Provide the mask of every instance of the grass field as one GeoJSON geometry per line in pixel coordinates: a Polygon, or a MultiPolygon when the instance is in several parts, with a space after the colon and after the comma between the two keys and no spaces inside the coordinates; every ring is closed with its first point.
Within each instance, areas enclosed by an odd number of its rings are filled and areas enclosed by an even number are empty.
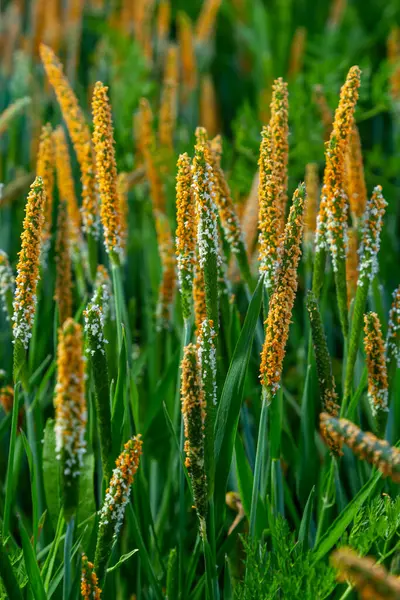
{"type": "Polygon", "coordinates": [[[247,600],[400,599],[400,8],[395,0],[348,1],[272,0],[4,0],[0,5],[0,578],[0,599],[247,600]]]}

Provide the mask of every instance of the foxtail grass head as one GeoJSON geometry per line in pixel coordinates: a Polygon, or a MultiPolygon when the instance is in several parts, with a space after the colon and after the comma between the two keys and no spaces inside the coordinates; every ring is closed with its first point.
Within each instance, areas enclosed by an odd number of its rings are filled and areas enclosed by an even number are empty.
{"type": "Polygon", "coordinates": [[[171,328],[173,306],[176,286],[176,269],[175,250],[171,231],[169,223],[166,217],[159,213],[156,216],[156,227],[158,244],[162,267],[162,277],[159,289],[159,295],[157,309],[157,328],[159,331],[171,328]]]}
{"type": "Polygon", "coordinates": [[[52,129],[50,124],[46,124],[42,129],[40,139],[36,169],[37,176],[41,177],[43,181],[43,186],[46,198],[44,210],[44,220],[42,232],[43,238],[43,242],[47,243],[50,235],[52,220],[53,199],[54,177],[54,169],[55,163],[53,138],[52,133],[52,129]]]}
{"type": "Polygon", "coordinates": [[[387,204],[382,194],[382,187],[379,185],[374,188],[372,196],[368,200],[363,220],[362,231],[362,240],[359,251],[359,274],[358,285],[362,286],[366,285],[373,280],[378,271],[378,262],[377,257],[380,245],[380,238],[383,222],[383,218],[387,204]]]}
{"type": "Polygon", "coordinates": [[[219,109],[216,91],[211,74],[206,74],[201,77],[200,86],[199,117],[200,122],[207,130],[210,136],[215,136],[220,129],[219,116],[219,109]]]}
{"type": "Polygon", "coordinates": [[[64,514],[67,521],[77,509],[78,489],[78,480],[83,464],[83,457],[86,451],[85,435],[87,420],[87,412],[85,396],[84,367],[82,327],[69,317],[64,323],[59,332],[57,355],[57,381],[54,400],[56,416],[55,428],[56,442],[56,457],[60,461],[62,484],[64,499],[64,514]]]}
{"type": "Polygon", "coordinates": [[[307,246],[311,246],[314,239],[316,229],[317,215],[319,200],[319,188],[318,165],[315,163],[309,163],[306,165],[305,184],[307,192],[307,203],[304,220],[304,240],[307,246]]]}
{"type": "Polygon", "coordinates": [[[388,412],[388,382],[383,340],[380,321],[376,313],[370,312],[364,316],[364,344],[367,358],[368,376],[368,397],[373,415],[383,411],[388,412]]]}
{"type": "Polygon", "coordinates": [[[116,167],[112,119],[111,110],[107,93],[108,88],[98,81],[94,89],[92,104],[93,120],[94,126],[93,139],[96,161],[96,174],[101,200],[100,214],[104,232],[105,248],[113,263],[119,265],[124,255],[121,231],[121,219],[119,202],[117,190],[117,171],[116,167]]]}
{"type": "Polygon", "coordinates": [[[330,559],[332,565],[337,571],[337,580],[344,583],[350,583],[359,593],[360,600],[395,600],[400,597],[400,579],[388,573],[383,565],[376,563],[374,559],[357,555],[355,551],[349,547],[342,547],[333,552],[330,559]]]}
{"type": "Polygon", "coordinates": [[[400,26],[394,26],[389,34],[387,42],[387,50],[388,60],[391,68],[390,81],[390,92],[393,103],[398,106],[400,99],[400,68],[399,64],[400,58],[400,26]]]}
{"type": "Polygon", "coordinates": [[[71,243],[70,240],[70,226],[66,202],[60,202],[58,212],[57,228],[56,247],[56,281],[55,298],[58,305],[60,325],[62,325],[67,318],[72,316],[73,301],[72,290],[72,274],[70,250],[71,243]]]}
{"type": "Polygon", "coordinates": [[[204,442],[205,402],[195,344],[190,344],[184,348],[184,354],[181,366],[182,372],[181,395],[182,411],[184,424],[186,464],[192,483],[195,507],[200,520],[205,520],[207,513],[207,480],[205,471],[204,442]]]}
{"type": "Polygon", "coordinates": [[[362,460],[365,460],[381,471],[384,477],[389,477],[396,483],[400,483],[400,449],[390,446],[386,440],[381,440],[371,433],[362,431],[354,424],[345,418],[337,419],[331,416],[326,413],[322,413],[320,419],[322,435],[326,431],[335,442],[340,449],[344,444],[349,447],[352,452],[362,460]]]}
{"type": "Polygon", "coordinates": [[[363,214],[366,206],[367,198],[367,191],[365,182],[363,162],[360,136],[356,125],[354,122],[349,138],[348,148],[346,154],[346,189],[349,201],[351,213],[356,224],[363,214]]]}
{"type": "Polygon", "coordinates": [[[204,0],[201,11],[196,24],[196,42],[199,44],[203,44],[207,43],[210,39],[212,35],[215,25],[216,19],[220,5],[221,5],[221,0],[204,0]]]}
{"type": "Polygon", "coordinates": [[[187,103],[190,96],[195,89],[197,84],[198,75],[197,70],[197,63],[195,49],[195,44],[192,21],[188,15],[181,10],[177,15],[178,35],[180,58],[182,73],[182,99],[184,104],[187,103]]]}
{"type": "Polygon", "coordinates": [[[266,334],[261,356],[260,376],[261,382],[270,398],[276,394],[280,384],[283,363],[294,301],[297,288],[297,269],[301,253],[301,244],[303,229],[303,218],[305,205],[306,193],[304,184],[300,184],[294,193],[293,200],[285,230],[281,255],[276,278],[276,284],[270,300],[268,314],[266,322],[266,334]]]}
{"type": "Polygon", "coordinates": [[[121,245],[125,252],[126,252],[127,241],[128,237],[129,223],[129,207],[128,200],[129,184],[128,175],[126,172],[122,172],[118,175],[117,184],[117,193],[118,197],[120,218],[121,228],[121,245]]]}
{"type": "Polygon", "coordinates": [[[161,146],[171,152],[173,151],[174,141],[174,135],[176,127],[177,109],[178,67],[179,67],[178,58],[178,47],[170,43],[167,54],[164,75],[164,79],[159,112],[159,141],[161,146]]]}
{"type": "Polygon", "coordinates": [[[289,145],[288,140],[289,133],[288,118],[288,91],[287,84],[282,78],[278,78],[274,83],[272,87],[271,114],[270,124],[271,130],[273,167],[277,182],[278,190],[277,204],[280,210],[280,218],[281,222],[280,231],[284,228],[287,199],[288,174],[287,170],[288,166],[289,145]]]}
{"type": "Polygon", "coordinates": [[[386,353],[388,365],[395,364],[400,369],[400,285],[393,291],[393,300],[389,315],[388,331],[386,341],[386,353]]]}
{"type": "Polygon", "coordinates": [[[36,306],[36,290],[39,277],[39,266],[42,237],[42,230],[44,219],[45,195],[42,177],[37,177],[31,186],[26,205],[23,226],[23,231],[21,235],[21,248],[17,268],[16,287],[13,306],[14,312],[12,319],[13,327],[14,343],[19,343],[27,350],[31,336],[36,306]]]}
{"type": "Polygon", "coordinates": [[[178,271],[183,315],[184,319],[189,318],[191,313],[194,272],[196,260],[196,216],[195,203],[191,187],[192,181],[190,157],[186,153],[179,156],[177,167],[176,190],[176,208],[177,218],[176,241],[176,250],[178,271]]]}
{"type": "Polygon", "coordinates": [[[95,174],[90,133],[83,114],[76,97],[63,71],[63,67],[51,48],[41,43],[40,48],[40,55],[48,78],[55,92],[76,153],[81,172],[82,194],[82,217],[83,227],[86,233],[97,239],[99,235],[99,225],[98,206],[95,182],[95,174]]]}
{"type": "Polygon", "coordinates": [[[94,569],[94,564],[90,562],[84,553],[82,556],[81,589],[81,595],[84,600],[101,600],[101,590],[98,584],[98,579],[94,569]]]}
{"type": "Polygon", "coordinates": [[[358,277],[358,232],[353,228],[348,229],[348,251],[346,259],[346,273],[347,295],[348,306],[349,306],[356,293],[358,277]]]}
{"type": "Polygon", "coordinates": [[[193,291],[194,310],[196,330],[197,334],[199,332],[201,324],[207,317],[206,299],[204,281],[203,272],[197,260],[194,268],[193,291]]]}
{"type": "Polygon", "coordinates": [[[0,250],[0,295],[3,311],[5,312],[7,320],[11,319],[13,315],[13,300],[15,285],[14,275],[7,255],[3,250],[0,250]]]}
{"type": "Polygon", "coordinates": [[[140,102],[140,146],[142,150],[146,169],[146,174],[150,189],[154,212],[165,213],[166,202],[165,191],[158,170],[156,155],[156,143],[153,128],[153,113],[147,99],[142,98],[140,102]]]}

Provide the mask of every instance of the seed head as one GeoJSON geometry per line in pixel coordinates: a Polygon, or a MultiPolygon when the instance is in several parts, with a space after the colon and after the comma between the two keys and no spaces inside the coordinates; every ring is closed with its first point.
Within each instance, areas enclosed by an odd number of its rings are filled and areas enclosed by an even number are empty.
{"type": "Polygon", "coordinates": [[[156,218],[156,226],[159,250],[162,266],[162,278],[159,290],[159,295],[157,309],[157,326],[158,330],[169,329],[172,321],[172,313],[176,284],[176,265],[174,245],[170,227],[167,219],[163,214],[158,214],[156,218]]]}
{"type": "Polygon", "coordinates": [[[364,175],[364,171],[361,144],[360,138],[357,126],[354,122],[350,135],[349,142],[346,154],[346,183],[347,193],[350,205],[351,212],[356,222],[364,213],[367,201],[367,193],[364,175]]]}
{"type": "Polygon", "coordinates": [[[354,550],[349,547],[343,547],[334,551],[331,556],[331,562],[334,568],[338,570],[337,579],[341,582],[350,582],[359,592],[361,600],[395,600],[400,598],[400,582],[399,578],[389,574],[383,566],[376,563],[374,559],[367,557],[358,556],[354,550]]]}
{"type": "Polygon", "coordinates": [[[201,324],[207,317],[206,300],[204,280],[202,269],[200,267],[198,259],[195,264],[195,272],[193,284],[193,288],[194,310],[195,315],[196,335],[199,332],[201,324]]]}
{"type": "Polygon", "coordinates": [[[204,442],[205,402],[200,376],[200,371],[197,357],[196,348],[192,343],[184,348],[184,355],[181,366],[182,374],[181,393],[182,411],[184,424],[186,464],[191,479],[196,510],[200,519],[205,519],[207,511],[207,481],[205,471],[204,442]]]}
{"type": "Polygon", "coordinates": [[[379,318],[376,313],[371,312],[364,316],[364,334],[365,332],[364,342],[367,360],[368,374],[368,397],[372,412],[375,416],[380,411],[388,412],[388,382],[383,340],[379,318]]]}
{"type": "Polygon", "coordinates": [[[82,111],[79,106],[77,99],[67,79],[64,74],[62,65],[52,50],[47,46],[41,43],[40,48],[41,58],[48,78],[55,92],[76,153],[81,172],[82,194],[82,218],[84,231],[97,239],[99,235],[99,228],[98,205],[95,184],[95,173],[90,133],[82,111]]]}
{"type": "Polygon", "coordinates": [[[112,261],[119,264],[123,257],[123,246],[121,234],[121,219],[119,202],[117,190],[117,172],[115,158],[114,142],[111,110],[107,93],[108,88],[98,81],[94,89],[92,107],[94,128],[93,135],[93,145],[95,150],[96,164],[96,174],[101,200],[100,214],[104,232],[105,248],[112,261]]]}
{"type": "Polygon", "coordinates": [[[82,563],[81,586],[81,595],[84,600],[101,600],[101,590],[98,585],[98,579],[96,574],[94,570],[94,565],[90,562],[84,553],[82,556],[82,563]]]}
{"type": "Polygon", "coordinates": [[[400,53],[400,27],[393,27],[387,41],[387,50],[388,60],[392,70],[390,78],[390,91],[393,101],[397,103],[400,101],[400,69],[399,65],[400,53]]]}
{"type": "Polygon", "coordinates": [[[289,131],[288,120],[288,95],[287,84],[282,78],[278,78],[274,83],[272,87],[271,114],[270,126],[271,132],[273,170],[276,178],[277,190],[277,205],[280,210],[280,231],[283,231],[285,220],[285,214],[287,202],[288,172],[287,174],[289,145],[288,142],[289,131]]]}
{"type": "Polygon", "coordinates": [[[319,111],[321,119],[324,129],[324,140],[328,141],[331,133],[333,116],[328,104],[326,98],[323,87],[320,85],[315,85],[313,89],[313,101],[316,105],[319,111]]]}
{"type": "Polygon", "coordinates": [[[196,39],[197,43],[202,44],[207,43],[212,35],[213,31],[215,27],[216,17],[222,0],[205,0],[202,6],[202,8],[196,24],[196,39]]]}
{"type": "Polygon", "coordinates": [[[288,75],[289,79],[293,78],[302,71],[304,57],[304,53],[306,44],[307,36],[307,29],[304,27],[297,27],[294,34],[291,45],[290,52],[290,59],[289,64],[288,75]]]}
{"type": "Polygon", "coordinates": [[[171,8],[170,0],[161,0],[158,7],[157,18],[157,40],[158,48],[162,49],[164,44],[168,37],[170,28],[171,8]]]}
{"type": "Polygon", "coordinates": [[[325,413],[321,413],[321,432],[327,431],[329,435],[337,444],[340,448],[344,443],[351,449],[353,453],[361,459],[365,460],[382,472],[384,477],[389,477],[396,483],[400,483],[400,450],[390,446],[386,440],[381,440],[369,432],[364,432],[351,422],[345,419],[337,419],[325,413]]]}
{"type": "Polygon", "coordinates": [[[42,229],[44,218],[45,195],[42,177],[37,177],[31,186],[27,201],[21,237],[22,243],[17,267],[16,288],[13,307],[15,312],[12,316],[14,340],[19,340],[25,349],[28,348],[37,302],[36,293],[37,283],[39,279],[39,265],[42,236],[42,229]]]}
{"type": "Polygon", "coordinates": [[[306,166],[305,183],[307,194],[307,203],[304,221],[304,235],[305,243],[309,246],[312,244],[316,230],[317,212],[319,200],[319,188],[318,165],[315,163],[308,163],[306,166]]]}
{"type": "Polygon", "coordinates": [[[180,286],[183,316],[187,319],[190,315],[192,300],[192,296],[194,273],[194,268],[196,261],[196,220],[195,203],[191,188],[192,180],[190,158],[186,153],[180,155],[177,163],[176,196],[177,227],[176,232],[176,250],[179,282],[180,286]]]}
{"type": "Polygon", "coordinates": [[[219,110],[216,91],[214,85],[213,80],[210,74],[206,74],[201,77],[200,87],[199,118],[200,122],[207,130],[210,136],[214,136],[220,128],[219,123],[219,110]]]}
{"type": "Polygon", "coordinates": [[[213,321],[207,319],[202,322],[198,333],[197,344],[198,360],[203,388],[206,398],[207,410],[210,404],[217,405],[217,388],[216,377],[217,373],[216,352],[215,342],[216,334],[214,328],[213,321]]]}
{"type": "Polygon", "coordinates": [[[50,124],[46,124],[42,129],[40,139],[36,169],[37,176],[41,177],[43,181],[43,186],[46,198],[46,201],[44,211],[44,220],[42,232],[43,238],[43,242],[46,243],[50,235],[52,219],[53,199],[54,175],[54,149],[52,133],[52,129],[50,124]]]}
{"type": "Polygon", "coordinates": [[[161,100],[159,114],[159,140],[161,147],[168,149],[171,153],[173,150],[173,138],[176,127],[177,109],[178,65],[178,49],[176,45],[170,44],[168,49],[165,67],[163,87],[161,95],[161,100]]]}
{"type": "Polygon", "coordinates": [[[266,322],[266,334],[261,356],[260,378],[263,386],[267,388],[270,394],[275,395],[280,383],[283,362],[295,296],[297,289],[297,269],[301,253],[301,243],[303,228],[303,220],[306,192],[304,184],[300,184],[294,193],[293,200],[284,234],[282,253],[276,277],[276,284],[270,300],[268,315],[266,322]]]}
{"type": "Polygon", "coordinates": [[[359,264],[359,274],[358,285],[362,286],[367,284],[368,280],[372,281],[378,271],[378,262],[377,257],[380,245],[380,235],[383,223],[383,218],[387,204],[382,195],[382,187],[379,185],[374,188],[373,193],[367,204],[364,216],[362,230],[362,240],[359,252],[360,259],[359,264]]]}
{"type": "Polygon", "coordinates": [[[399,369],[400,367],[400,285],[393,291],[393,300],[389,315],[389,319],[386,343],[386,353],[388,365],[390,365],[393,360],[399,369]]]}
{"type": "Polygon", "coordinates": [[[7,254],[2,250],[0,250],[0,296],[2,303],[3,310],[5,313],[8,321],[12,316],[12,300],[14,293],[15,284],[13,272],[9,262],[7,254]]]}
{"type": "Polygon", "coordinates": [[[178,12],[177,17],[179,46],[180,52],[180,61],[182,66],[183,102],[186,103],[189,97],[197,85],[197,64],[195,50],[195,45],[192,22],[189,16],[184,12],[178,12]]]}
{"type": "Polygon", "coordinates": [[[117,458],[109,486],[106,491],[105,499],[100,514],[99,529],[112,528],[114,538],[118,535],[124,518],[125,508],[128,502],[134,477],[139,467],[139,460],[142,453],[142,445],[141,436],[137,435],[132,437],[124,446],[124,450],[117,458]]]}
{"type": "Polygon", "coordinates": [[[83,465],[83,456],[86,451],[85,433],[87,420],[87,413],[85,395],[82,329],[80,325],[69,318],[64,323],[59,332],[57,367],[58,371],[55,398],[56,422],[55,426],[56,442],[56,458],[61,461],[63,474],[68,486],[72,486],[72,481],[80,475],[80,470],[83,465]]]}
{"type": "Polygon", "coordinates": [[[73,303],[72,294],[72,275],[70,251],[70,227],[66,202],[60,202],[59,207],[57,226],[56,251],[56,281],[55,298],[58,304],[60,324],[63,324],[66,319],[72,316],[72,307],[73,303]]]}
{"type": "Polygon", "coordinates": [[[129,223],[129,214],[128,193],[129,189],[128,178],[128,173],[123,172],[118,175],[117,184],[117,191],[119,207],[120,218],[121,226],[121,244],[124,251],[126,251],[126,247],[128,235],[129,223]]]}
{"type": "Polygon", "coordinates": [[[153,129],[153,114],[150,105],[146,99],[142,98],[140,102],[140,146],[143,153],[146,171],[147,179],[149,183],[153,206],[154,211],[159,211],[165,213],[166,200],[163,185],[158,170],[155,158],[156,148],[156,144],[153,129]]]}
{"type": "Polygon", "coordinates": [[[346,273],[347,295],[348,304],[349,306],[351,301],[355,296],[357,287],[358,275],[358,232],[353,228],[348,229],[348,251],[346,259],[346,273]]]}

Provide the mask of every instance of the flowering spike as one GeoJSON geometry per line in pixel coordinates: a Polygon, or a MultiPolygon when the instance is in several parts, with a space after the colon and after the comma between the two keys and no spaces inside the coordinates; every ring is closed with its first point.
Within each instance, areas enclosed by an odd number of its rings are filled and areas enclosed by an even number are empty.
{"type": "Polygon", "coordinates": [[[42,177],[37,177],[31,186],[27,200],[21,237],[22,243],[17,267],[16,288],[13,307],[14,311],[13,318],[13,325],[14,343],[18,342],[26,349],[28,348],[37,302],[36,293],[37,283],[39,279],[39,261],[42,236],[42,229],[44,218],[45,195],[42,177]]]}
{"type": "Polygon", "coordinates": [[[258,194],[260,177],[260,173],[258,171],[254,176],[250,192],[246,200],[244,210],[241,217],[241,223],[248,254],[248,260],[251,260],[257,235],[258,221],[259,198],[258,194]]]}
{"type": "Polygon", "coordinates": [[[2,302],[4,313],[5,311],[7,320],[12,319],[13,313],[13,300],[15,284],[13,272],[9,263],[7,254],[2,250],[0,250],[0,297],[2,302]]]}
{"type": "Polygon", "coordinates": [[[161,214],[157,214],[156,219],[156,225],[158,244],[162,267],[162,278],[159,290],[159,295],[157,307],[157,330],[170,329],[172,318],[172,314],[176,284],[176,265],[174,245],[170,227],[167,218],[161,214]]]}
{"type": "Polygon", "coordinates": [[[326,430],[339,446],[346,444],[352,451],[357,456],[361,459],[365,460],[382,472],[384,477],[389,477],[396,483],[400,483],[400,449],[390,446],[386,440],[381,440],[369,432],[364,432],[347,419],[337,419],[325,413],[321,413],[321,430],[326,430]]]}
{"type": "Polygon", "coordinates": [[[53,198],[54,176],[54,150],[51,125],[47,124],[42,129],[40,139],[36,169],[37,176],[41,177],[43,181],[43,186],[46,198],[44,210],[44,221],[42,231],[43,239],[43,243],[47,244],[50,235],[52,220],[53,198]]]}
{"type": "Polygon", "coordinates": [[[362,242],[359,250],[360,260],[358,286],[366,286],[368,282],[373,280],[378,271],[378,265],[377,256],[380,245],[380,235],[383,223],[383,218],[387,204],[382,194],[382,187],[379,185],[374,188],[373,193],[370,199],[367,203],[363,221],[362,234],[362,242]]]}
{"type": "Polygon", "coordinates": [[[183,420],[184,424],[186,464],[192,483],[195,506],[200,522],[205,520],[207,513],[207,480],[204,463],[205,462],[204,439],[205,403],[201,381],[196,349],[192,343],[184,347],[184,354],[181,366],[182,373],[181,396],[183,420]]]}
{"type": "Polygon", "coordinates": [[[388,412],[388,384],[386,364],[384,352],[384,345],[380,322],[377,313],[370,312],[364,316],[364,334],[365,332],[364,342],[367,360],[368,374],[368,397],[373,415],[379,415],[383,412],[388,412]]]}
{"type": "Polygon", "coordinates": [[[177,226],[176,233],[176,250],[179,282],[181,295],[182,309],[184,319],[189,318],[191,313],[194,272],[194,266],[196,262],[196,224],[195,203],[191,188],[192,180],[190,158],[186,153],[180,155],[177,164],[176,193],[177,226]]]}
{"type": "Polygon", "coordinates": [[[166,200],[163,185],[158,172],[155,160],[156,144],[153,129],[153,114],[150,105],[146,99],[142,98],[140,102],[140,126],[141,134],[140,145],[143,153],[145,164],[147,178],[150,188],[154,211],[159,211],[165,213],[166,200]]]}
{"type": "Polygon", "coordinates": [[[273,163],[272,136],[272,131],[270,125],[263,128],[259,162],[260,173],[258,194],[259,196],[259,250],[260,274],[264,274],[265,278],[265,284],[268,290],[272,290],[275,284],[275,280],[278,257],[278,252],[280,229],[280,207],[278,204],[278,184],[273,163]]]}
{"type": "Polygon", "coordinates": [[[387,336],[386,341],[386,353],[388,366],[394,363],[400,369],[400,285],[393,291],[393,302],[389,314],[389,319],[387,336]]]}
{"type": "Polygon", "coordinates": [[[70,233],[71,245],[75,252],[81,243],[80,237],[81,217],[77,201],[67,143],[63,128],[60,126],[53,131],[53,137],[55,152],[55,159],[58,189],[61,201],[65,201],[67,205],[68,214],[70,226],[70,233]]]}
{"type": "Polygon", "coordinates": [[[287,84],[282,78],[278,78],[274,83],[272,87],[271,114],[270,124],[271,132],[273,171],[276,178],[277,192],[277,206],[280,211],[280,225],[279,234],[283,231],[285,222],[285,216],[287,201],[288,173],[287,171],[289,146],[288,141],[289,132],[288,121],[288,97],[287,84]]]}
{"type": "Polygon", "coordinates": [[[292,41],[290,51],[290,57],[288,73],[288,78],[290,79],[296,77],[297,74],[301,72],[303,67],[304,55],[307,37],[307,29],[301,26],[296,28],[292,41]]]}
{"type": "Polygon", "coordinates": [[[315,163],[309,163],[306,165],[305,184],[307,192],[307,203],[304,220],[304,238],[305,244],[310,248],[314,239],[316,229],[317,213],[319,198],[319,188],[318,165],[315,163]]]}
{"type": "Polygon", "coordinates": [[[362,217],[367,203],[367,193],[365,180],[361,144],[359,133],[355,122],[350,134],[349,143],[346,155],[346,168],[347,192],[349,200],[350,208],[355,224],[357,224],[358,219],[362,217]]]}
{"type": "Polygon", "coordinates": [[[51,48],[41,43],[40,48],[41,58],[49,80],[55,92],[76,153],[81,172],[82,194],[82,213],[83,227],[86,233],[96,239],[99,235],[98,205],[95,186],[95,171],[93,161],[90,133],[82,111],[79,106],[77,99],[68,81],[63,72],[63,67],[51,48]]]}
{"type": "Polygon", "coordinates": [[[157,18],[157,24],[156,28],[157,32],[157,39],[158,51],[161,53],[163,49],[169,34],[170,27],[171,11],[171,5],[170,0],[161,0],[158,7],[157,18]]]}
{"type": "Polygon", "coordinates": [[[395,600],[400,597],[400,582],[399,578],[389,574],[381,564],[377,564],[373,558],[358,556],[354,550],[349,547],[341,547],[333,552],[330,559],[332,564],[338,571],[337,577],[338,581],[345,583],[350,582],[358,591],[362,600],[395,600]]]}
{"type": "Polygon", "coordinates": [[[321,119],[324,129],[324,140],[328,141],[331,133],[333,116],[328,104],[326,98],[323,87],[317,84],[313,89],[313,100],[317,107],[319,111],[321,119]]]}
{"type": "Polygon", "coordinates": [[[215,27],[215,23],[217,14],[222,0],[204,0],[201,11],[196,24],[196,41],[200,44],[205,44],[209,41],[215,27]]]}
{"type": "Polygon", "coordinates": [[[274,396],[279,387],[280,383],[284,355],[289,332],[289,328],[295,296],[297,289],[297,269],[301,253],[301,243],[303,228],[303,220],[306,192],[304,184],[300,184],[294,193],[293,200],[283,238],[282,253],[276,278],[276,284],[270,300],[268,315],[266,322],[266,334],[261,356],[260,377],[262,384],[266,389],[269,400],[274,396]]]}
{"type": "Polygon", "coordinates": [[[212,166],[212,157],[208,144],[206,131],[202,128],[197,128],[196,132],[197,140],[192,170],[192,186],[196,203],[197,221],[197,239],[199,255],[199,262],[203,272],[206,297],[207,317],[213,321],[216,332],[218,328],[218,288],[217,284],[218,274],[218,267],[220,263],[219,242],[216,202],[216,186],[215,177],[212,166]]]}
{"type": "Polygon", "coordinates": [[[180,60],[182,68],[182,85],[183,83],[182,97],[183,103],[187,103],[190,96],[196,87],[197,83],[197,66],[192,22],[189,16],[184,12],[178,12],[177,17],[179,46],[180,52],[180,60]]]}
{"type": "Polygon", "coordinates": [[[117,538],[122,525],[126,506],[128,503],[134,478],[139,466],[139,462],[142,451],[142,441],[140,435],[133,436],[124,446],[124,449],[117,459],[109,485],[107,489],[103,505],[100,511],[99,531],[98,532],[95,555],[95,568],[100,584],[104,581],[108,561],[110,557],[114,540],[117,538]]]}
{"type": "Polygon", "coordinates": [[[168,49],[165,66],[163,87],[161,95],[161,100],[159,114],[159,141],[161,146],[172,152],[174,143],[173,138],[176,127],[177,109],[178,64],[178,49],[176,45],[170,44],[168,49]]]}
{"type": "Polygon", "coordinates": [[[124,251],[126,251],[126,247],[128,235],[129,225],[129,207],[128,200],[129,184],[128,175],[126,172],[122,172],[118,175],[117,182],[117,191],[119,207],[120,218],[121,226],[121,244],[124,251]]]}
{"type": "Polygon", "coordinates": [[[87,420],[87,413],[85,395],[82,326],[68,318],[60,329],[57,354],[57,382],[55,390],[56,394],[54,399],[56,418],[55,428],[56,442],[56,456],[61,464],[62,485],[64,500],[63,508],[66,520],[70,519],[76,510],[78,497],[78,479],[83,463],[83,456],[86,451],[85,433],[87,420]]]}
{"type": "Polygon", "coordinates": [[[201,325],[203,321],[207,319],[206,299],[204,281],[203,273],[197,260],[195,264],[195,271],[193,283],[193,291],[194,309],[196,330],[196,334],[198,334],[201,325]]]}
{"type": "Polygon", "coordinates": [[[115,158],[114,142],[111,110],[107,93],[108,88],[98,81],[94,89],[92,104],[93,119],[94,127],[93,138],[96,160],[96,174],[101,200],[100,214],[104,232],[104,241],[106,250],[113,262],[118,265],[123,257],[123,246],[121,234],[121,220],[120,209],[117,191],[117,172],[115,158]]]}
{"type": "Polygon", "coordinates": [[[58,304],[59,316],[61,326],[67,318],[72,316],[72,307],[73,303],[72,294],[72,279],[70,249],[70,238],[69,234],[70,228],[67,210],[67,206],[65,202],[60,202],[58,212],[56,247],[56,275],[55,298],[58,304]]]}
{"type": "Polygon", "coordinates": [[[346,273],[347,295],[348,307],[355,296],[357,287],[358,275],[358,232],[353,228],[348,229],[348,251],[346,259],[346,273]]]}
{"type": "Polygon", "coordinates": [[[210,136],[215,136],[220,129],[219,122],[219,111],[216,92],[211,74],[206,74],[201,77],[200,87],[199,118],[200,122],[207,130],[210,136]]]}
{"type": "Polygon", "coordinates": [[[84,600],[101,600],[101,590],[98,585],[98,579],[94,569],[94,565],[90,562],[84,553],[82,556],[82,563],[81,586],[81,595],[84,600]]]}
{"type": "Polygon", "coordinates": [[[110,310],[112,291],[111,281],[108,273],[106,268],[102,265],[98,265],[97,270],[94,287],[95,291],[92,300],[93,303],[98,305],[102,312],[104,319],[106,319],[110,310]]]}
{"type": "Polygon", "coordinates": [[[387,41],[387,49],[388,61],[391,67],[390,84],[390,90],[391,98],[398,110],[400,99],[400,68],[399,64],[400,58],[400,27],[396,26],[392,28],[387,41]]]}

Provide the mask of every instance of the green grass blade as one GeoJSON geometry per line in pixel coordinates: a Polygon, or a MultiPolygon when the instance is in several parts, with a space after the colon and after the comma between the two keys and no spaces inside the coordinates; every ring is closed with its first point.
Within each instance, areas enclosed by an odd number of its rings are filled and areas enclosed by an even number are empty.
{"type": "Polygon", "coordinates": [[[39,568],[33,548],[30,541],[28,533],[21,519],[19,521],[19,528],[21,537],[22,545],[26,568],[29,579],[29,583],[35,600],[46,600],[47,597],[42,579],[39,568]]]}
{"type": "Polygon", "coordinates": [[[14,399],[12,413],[12,418],[10,439],[8,459],[7,468],[5,501],[3,521],[3,536],[7,538],[9,531],[11,511],[13,491],[14,487],[14,472],[13,465],[16,439],[18,419],[19,409],[19,396],[21,389],[20,384],[16,384],[14,392],[14,399]]]}

